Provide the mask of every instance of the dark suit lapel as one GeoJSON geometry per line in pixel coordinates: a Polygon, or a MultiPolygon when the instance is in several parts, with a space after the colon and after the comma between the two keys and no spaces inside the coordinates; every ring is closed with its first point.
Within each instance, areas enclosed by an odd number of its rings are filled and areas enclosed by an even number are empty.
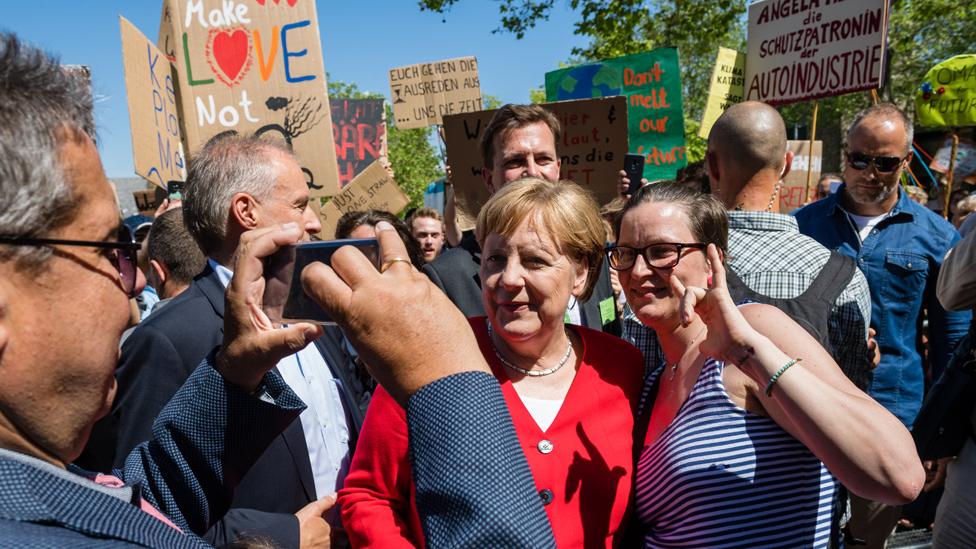
{"type": "Polygon", "coordinates": [[[195,277],[194,282],[202,293],[211,304],[216,314],[222,319],[224,315],[225,297],[225,289],[216,272],[208,263],[203,272],[195,277]]]}
{"type": "Polygon", "coordinates": [[[204,547],[204,543],[197,537],[184,535],[130,503],[24,464],[4,460],[3,482],[0,488],[4,495],[0,495],[0,516],[16,521],[40,524],[55,524],[95,538],[116,539],[151,547],[204,547]],[[7,477],[12,472],[17,476],[7,477]]]}

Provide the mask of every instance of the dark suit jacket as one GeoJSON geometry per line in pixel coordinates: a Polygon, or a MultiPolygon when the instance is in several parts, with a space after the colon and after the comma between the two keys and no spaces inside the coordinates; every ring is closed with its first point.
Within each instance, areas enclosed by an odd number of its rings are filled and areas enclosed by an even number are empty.
{"type": "MultiPolygon", "coordinates": [[[[99,423],[79,464],[94,470],[104,470],[111,466],[118,466],[130,450],[150,437],[150,427],[160,411],[189,375],[195,364],[221,343],[223,335],[224,289],[216,273],[209,266],[193,282],[190,287],[161,310],[149,316],[123,344],[120,364],[117,372],[118,390],[111,413],[99,423]]],[[[271,538],[281,545],[298,548],[299,542],[298,522],[293,513],[324,494],[317,495],[301,421],[295,421],[274,440],[241,481],[235,495],[231,510],[204,535],[205,539],[217,545],[233,540],[243,533],[259,534],[271,538]]],[[[325,335],[315,342],[335,377],[341,382],[353,445],[364,414],[362,387],[354,375],[355,367],[341,345],[341,334],[336,327],[327,327],[325,335]]]]}
{"type": "MultiPolygon", "coordinates": [[[[437,286],[441,288],[466,317],[486,316],[482,299],[480,272],[481,251],[472,231],[465,232],[459,246],[445,252],[432,262],[423,267],[423,271],[437,286]]],[[[599,277],[589,300],[582,304],[584,323],[587,327],[620,336],[622,326],[621,321],[617,316],[607,264],[604,260],[601,266],[599,277]],[[612,318],[605,322],[601,311],[601,304],[607,300],[613,312],[612,318]]]]}
{"type": "Polygon", "coordinates": [[[304,405],[274,371],[265,376],[264,386],[273,404],[246,394],[226,384],[207,361],[195,371],[159,416],[154,426],[152,440],[137,447],[125,461],[124,469],[113,472],[129,486],[138,486],[141,497],[157,508],[185,533],[178,532],[131,503],[99,491],[91,481],[71,475],[91,476],[71,465],[68,472],[56,470],[53,466],[38,466],[11,455],[0,455],[0,547],[132,547],[203,547],[207,545],[192,533],[205,531],[212,521],[226,512],[236,483],[266,446],[299,415],[304,405]]]}

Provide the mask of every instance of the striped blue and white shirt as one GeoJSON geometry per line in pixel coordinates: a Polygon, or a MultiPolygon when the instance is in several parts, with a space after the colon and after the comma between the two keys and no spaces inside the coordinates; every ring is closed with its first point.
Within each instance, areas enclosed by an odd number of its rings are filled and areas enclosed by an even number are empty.
{"type": "MultiPolygon", "coordinates": [[[[730,400],[722,380],[723,363],[710,358],[705,364],[694,387],[672,422],[655,441],[644,448],[638,460],[636,478],[636,513],[646,529],[645,547],[698,547],[715,549],[725,547],[827,547],[831,530],[832,502],[835,490],[835,480],[820,460],[772,419],[744,410],[730,400]]],[[[645,392],[653,386],[660,369],[649,377],[645,392]]]]}

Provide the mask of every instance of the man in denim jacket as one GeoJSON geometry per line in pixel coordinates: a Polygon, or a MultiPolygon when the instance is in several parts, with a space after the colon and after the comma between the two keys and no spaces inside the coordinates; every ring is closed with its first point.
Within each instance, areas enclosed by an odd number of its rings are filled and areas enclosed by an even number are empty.
{"type": "Polygon", "coordinates": [[[935,288],[943,258],[959,239],[958,233],[947,221],[912,200],[899,189],[900,175],[911,160],[912,123],[895,105],[879,104],[860,112],[847,132],[845,182],[835,194],[805,207],[795,214],[801,231],[827,247],[853,257],[868,280],[872,302],[871,321],[882,354],[868,393],[910,427],[923,400],[924,374],[921,326],[924,318],[928,319],[929,361],[934,379],[944,368],[957,341],[965,335],[971,316],[970,312],[946,312],[936,297],[935,288]]]}

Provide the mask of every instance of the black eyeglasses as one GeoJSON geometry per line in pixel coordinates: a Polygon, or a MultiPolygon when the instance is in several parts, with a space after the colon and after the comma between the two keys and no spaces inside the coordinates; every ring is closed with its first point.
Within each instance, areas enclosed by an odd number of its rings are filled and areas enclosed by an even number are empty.
{"type": "Polygon", "coordinates": [[[20,246],[53,246],[57,245],[91,247],[116,250],[111,259],[114,266],[118,270],[123,290],[130,297],[136,297],[137,265],[137,252],[142,245],[135,242],[130,229],[124,225],[120,225],[116,235],[117,241],[113,242],[39,238],[19,237],[6,237],[0,236],[0,244],[20,246]]]}
{"type": "Polygon", "coordinates": [[[635,264],[638,255],[642,255],[648,266],[658,269],[669,269],[678,265],[683,249],[704,249],[708,246],[703,243],[657,243],[641,248],[636,248],[625,246],[612,246],[606,252],[610,267],[618,271],[630,270],[635,264]]]}
{"type": "Polygon", "coordinates": [[[898,166],[908,157],[886,156],[874,156],[856,152],[846,152],[847,163],[850,167],[856,170],[861,171],[868,169],[872,164],[879,173],[891,173],[897,170],[898,166]]]}

